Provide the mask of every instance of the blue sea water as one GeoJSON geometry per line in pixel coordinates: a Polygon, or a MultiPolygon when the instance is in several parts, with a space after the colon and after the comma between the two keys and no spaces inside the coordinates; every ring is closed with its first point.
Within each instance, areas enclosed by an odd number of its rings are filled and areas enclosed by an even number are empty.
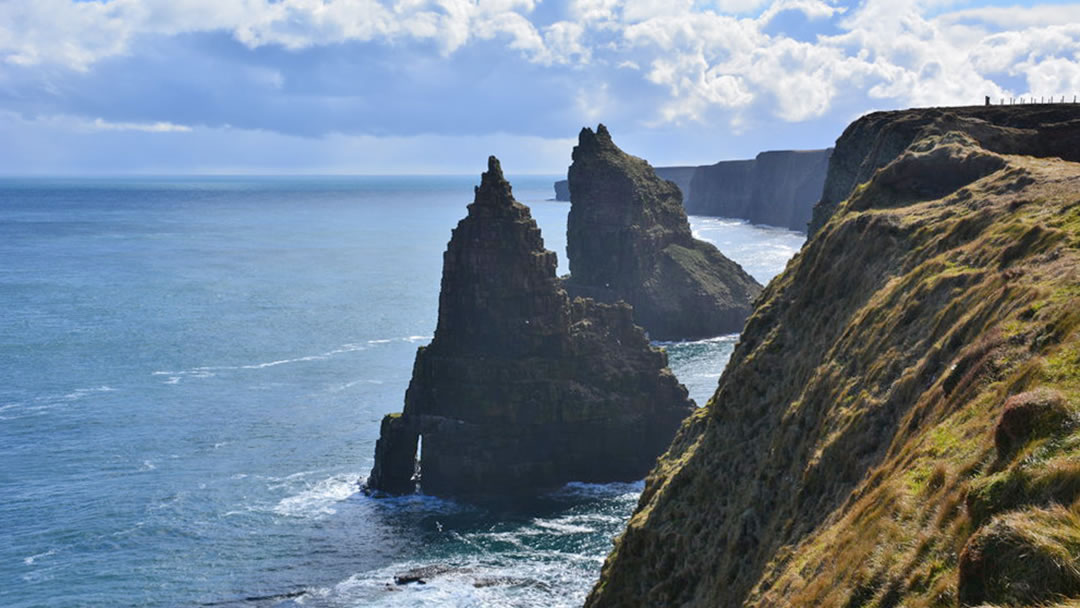
{"type": "MultiPolygon", "coordinates": [[[[475,177],[3,179],[0,188],[0,605],[12,607],[123,606],[579,606],[641,491],[640,484],[574,485],[527,503],[468,504],[422,496],[372,500],[357,491],[369,469],[381,415],[400,409],[416,348],[429,340],[436,318],[442,251],[472,196],[475,177]],[[431,564],[446,569],[426,585],[395,586],[394,573],[431,564]]],[[[714,218],[691,218],[697,235],[713,241],[763,282],[779,272],[804,239],[797,233],[714,218]]],[[[667,345],[672,367],[700,404],[710,396],[737,337],[725,337],[667,345]]],[[[552,177],[512,177],[517,199],[529,204],[564,272],[566,203],[550,202],[552,177]]]]}

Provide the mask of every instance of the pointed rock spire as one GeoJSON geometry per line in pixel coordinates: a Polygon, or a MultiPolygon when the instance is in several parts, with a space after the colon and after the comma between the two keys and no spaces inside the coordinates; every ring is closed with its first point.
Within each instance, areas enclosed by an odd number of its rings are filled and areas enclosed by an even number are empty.
{"type": "Polygon", "coordinates": [[[683,418],[695,408],[668,368],[665,353],[651,347],[625,304],[607,305],[583,299],[571,300],[556,276],[556,254],[545,249],[539,229],[526,206],[514,201],[497,159],[491,157],[467,217],[458,222],[444,256],[438,323],[432,343],[419,349],[402,414],[389,414],[383,422],[368,488],[397,494],[412,491],[418,438],[423,440],[420,484],[425,493],[446,495],[530,493],[575,481],[599,482],[641,479],[668,445],[683,418]]]}
{"type": "Polygon", "coordinates": [[[511,185],[504,179],[500,161],[493,155],[488,158],[488,170],[481,175],[481,184],[474,189],[475,196],[474,204],[496,206],[511,206],[514,202],[511,185]]]}

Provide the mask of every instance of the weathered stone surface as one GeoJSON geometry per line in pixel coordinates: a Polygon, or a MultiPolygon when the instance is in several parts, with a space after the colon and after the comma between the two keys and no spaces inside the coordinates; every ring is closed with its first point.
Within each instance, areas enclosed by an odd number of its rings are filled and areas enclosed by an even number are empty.
{"type": "Polygon", "coordinates": [[[623,300],[633,305],[635,322],[645,327],[653,339],[676,339],[697,338],[739,331],[762,287],[737,264],[721,254],[713,245],[693,238],[676,184],[659,178],[646,161],[625,153],[614,144],[606,128],[601,124],[595,133],[587,128],[581,131],[569,172],[572,203],[568,219],[567,246],[571,275],[566,284],[571,293],[591,296],[606,301],[623,300]]]}
{"type": "MultiPolygon", "coordinates": [[[[821,199],[823,187],[832,148],[822,150],[787,150],[761,152],[755,159],[723,161],[704,166],[654,167],[657,176],[675,183],[681,192],[684,206],[688,214],[745,219],[751,223],[782,227],[805,232],[815,204],[821,199]]],[[[554,183],[556,200],[571,201],[568,180],[561,180],[554,183]]]]}
{"type": "Polygon", "coordinates": [[[651,347],[626,304],[608,305],[580,298],[572,301],[556,277],[556,254],[544,248],[540,232],[527,207],[515,201],[494,156],[465,218],[457,225],[445,254],[438,322],[433,341],[418,351],[403,413],[385,419],[368,488],[392,493],[409,492],[418,436],[422,439],[420,483],[425,494],[448,495],[524,493],[553,488],[569,481],[600,482],[641,479],[669,443],[682,419],[694,409],[685,390],[668,370],[665,352],[651,347]]]}
{"type": "MultiPolygon", "coordinates": [[[[704,167],[694,166],[675,166],[671,167],[655,167],[654,171],[659,178],[674,182],[682,193],[684,202],[690,201],[692,197],[692,190],[691,186],[696,174],[704,167]]],[[[554,182],[555,200],[562,201],[570,201],[569,181],[564,179],[554,182]]]]}

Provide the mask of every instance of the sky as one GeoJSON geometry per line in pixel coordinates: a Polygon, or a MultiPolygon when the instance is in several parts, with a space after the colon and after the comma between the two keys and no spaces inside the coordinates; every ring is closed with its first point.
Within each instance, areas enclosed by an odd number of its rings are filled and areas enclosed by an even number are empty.
{"type": "Polygon", "coordinates": [[[495,153],[509,174],[564,174],[579,129],[604,122],[620,147],[661,167],[752,157],[762,150],[828,148],[852,120],[869,111],[929,106],[982,104],[984,99],[1080,95],[1080,2],[1017,3],[995,0],[117,0],[0,0],[0,175],[187,174],[478,174],[495,153]]]}

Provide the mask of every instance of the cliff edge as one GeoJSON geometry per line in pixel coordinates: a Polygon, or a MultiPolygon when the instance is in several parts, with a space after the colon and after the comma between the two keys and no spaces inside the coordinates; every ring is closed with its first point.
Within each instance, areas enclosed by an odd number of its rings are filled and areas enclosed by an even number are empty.
{"type": "Polygon", "coordinates": [[[797,606],[882,607],[1075,605],[1080,598],[1080,166],[1075,160],[1080,108],[1015,106],[984,115],[981,111],[936,109],[870,115],[850,126],[838,143],[827,178],[837,199],[801,252],[764,291],[710,403],[687,420],[649,478],[636,511],[605,565],[587,606],[797,606]],[[854,162],[868,149],[866,141],[875,142],[864,181],[854,162]]]}
{"type": "Polygon", "coordinates": [[[527,207],[515,201],[496,158],[492,157],[466,217],[459,222],[445,251],[437,328],[430,344],[418,350],[403,412],[384,417],[367,489],[387,493],[414,492],[416,467],[423,492],[438,495],[500,495],[541,491],[572,481],[601,482],[641,480],[670,441],[680,423],[695,407],[668,368],[665,352],[650,345],[625,304],[609,305],[579,298],[572,301],[556,277],[556,253],[544,249],[541,234],[527,207]],[[417,464],[417,442],[422,441],[421,457],[417,464]]]}
{"type": "Polygon", "coordinates": [[[693,238],[678,187],[672,182],[658,178],[648,162],[621,151],[613,142],[605,125],[599,125],[595,133],[587,127],[581,131],[568,175],[572,201],[567,224],[567,250],[571,275],[566,284],[570,292],[606,300],[623,300],[633,305],[635,322],[643,326],[653,339],[680,339],[705,337],[740,331],[762,287],[736,263],[721,254],[714,245],[693,238]]]}

